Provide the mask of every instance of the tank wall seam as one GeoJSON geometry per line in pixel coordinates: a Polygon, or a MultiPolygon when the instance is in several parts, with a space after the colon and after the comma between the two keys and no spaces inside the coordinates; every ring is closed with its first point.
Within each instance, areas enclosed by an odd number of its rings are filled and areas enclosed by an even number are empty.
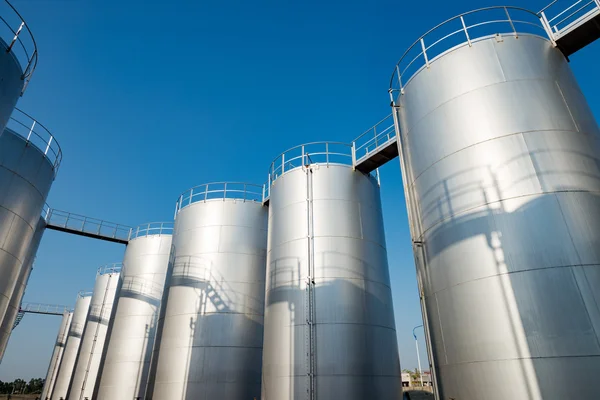
{"type": "MultiPolygon", "coordinates": [[[[40,191],[38,187],[28,179],[23,176],[18,172],[9,168],[2,164],[0,164],[0,168],[1,168],[13,174],[18,177],[25,182],[35,190],[43,200],[47,197],[48,193],[44,194],[40,191]]],[[[48,185],[49,189],[54,179],[50,179],[50,185],[48,185]]]]}
{"type": "Polygon", "coordinates": [[[447,291],[456,287],[497,277],[506,276],[516,274],[541,271],[552,269],[568,268],[585,267],[600,267],[600,264],[567,264],[569,265],[548,266],[544,267],[532,268],[514,271],[510,271],[498,273],[495,274],[477,278],[447,286],[434,292],[433,291],[429,294],[424,297],[428,298],[433,295],[435,295],[447,291]]]}

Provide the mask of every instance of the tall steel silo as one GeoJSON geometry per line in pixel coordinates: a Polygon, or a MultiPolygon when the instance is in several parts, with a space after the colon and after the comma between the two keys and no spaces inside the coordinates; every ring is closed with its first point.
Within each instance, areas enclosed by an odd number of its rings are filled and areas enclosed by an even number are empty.
{"type": "Polygon", "coordinates": [[[17,316],[33,266],[34,262],[46,225],[44,218],[40,217],[30,244],[26,258],[15,283],[15,288],[9,302],[7,313],[0,327],[0,362],[2,359],[5,351],[17,316]]]}
{"type": "Polygon", "coordinates": [[[80,291],[78,295],[73,314],[69,328],[65,346],[58,370],[53,389],[48,394],[51,400],[65,400],[67,397],[67,393],[72,377],[85,326],[86,319],[89,311],[92,294],[92,292],[80,291]]]}
{"type": "Polygon", "coordinates": [[[50,361],[42,392],[40,398],[42,400],[49,400],[55,384],[59,366],[61,362],[67,339],[70,325],[73,316],[73,312],[65,311],[59,329],[54,349],[50,361]]]}
{"type": "Polygon", "coordinates": [[[38,55],[36,43],[28,26],[20,14],[7,0],[0,1],[0,75],[3,79],[0,83],[0,132],[4,130],[19,98],[27,86],[37,64],[38,55]]]}
{"type": "Polygon", "coordinates": [[[262,392],[262,400],[333,399],[361,400],[398,399],[401,395],[400,368],[378,180],[352,169],[351,146],[338,143],[312,143],[291,149],[281,154],[272,164],[269,176],[269,223],[262,392]]]}
{"type": "Polygon", "coordinates": [[[86,320],[83,335],[68,392],[65,400],[91,400],[99,369],[105,342],[107,337],[108,325],[117,291],[122,263],[106,265],[98,269],[93,294],[91,299],[89,312],[86,320]]]}
{"type": "Polygon", "coordinates": [[[120,400],[145,399],[145,394],[152,352],[168,265],[172,239],[173,223],[154,223],[141,226],[133,230],[124,257],[115,309],[109,325],[109,336],[94,393],[93,399],[120,400]]]}
{"type": "Polygon", "coordinates": [[[262,203],[262,187],[248,184],[228,183],[212,183],[193,188],[181,195],[177,203],[173,244],[173,249],[159,325],[161,331],[157,338],[147,398],[158,400],[182,399],[191,400],[202,398],[230,400],[259,398],[260,392],[266,246],[267,240],[267,209],[262,203]]]}
{"type": "Polygon", "coordinates": [[[17,109],[0,137],[0,237],[4,240],[0,241],[0,325],[5,324],[10,301],[14,293],[18,288],[17,282],[28,267],[25,264],[31,242],[49,191],[62,157],[60,148],[54,138],[47,129],[28,115],[17,109]]]}
{"type": "Polygon", "coordinates": [[[563,54],[552,43],[534,12],[508,7],[494,7],[469,12],[446,21],[415,42],[399,62],[393,77],[391,91],[398,133],[400,153],[424,315],[441,399],[479,400],[514,399],[600,399],[600,386],[591,383],[600,375],[600,174],[599,128],[563,54]]]}

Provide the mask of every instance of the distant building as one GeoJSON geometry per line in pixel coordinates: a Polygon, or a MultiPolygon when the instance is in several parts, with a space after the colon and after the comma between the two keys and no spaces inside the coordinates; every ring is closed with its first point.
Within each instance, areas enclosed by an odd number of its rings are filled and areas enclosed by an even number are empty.
{"type": "MultiPolygon", "coordinates": [[[[407,372],[401,372],[402,387],[417,387],[421,386],[421,379],[415,374],[411,374],[407,372]]],[[[429,371],[423,371],[422,376],[423,386],[432,386],[432,380],[431,375],[429,371]]]]}

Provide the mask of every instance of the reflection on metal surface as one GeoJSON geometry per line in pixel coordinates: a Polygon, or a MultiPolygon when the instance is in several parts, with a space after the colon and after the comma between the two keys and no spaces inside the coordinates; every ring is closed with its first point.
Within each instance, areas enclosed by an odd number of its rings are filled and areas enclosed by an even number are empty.
{"type": "Polygon", "coordinates": [[[117,263],[106,265],[98,269],[94,290],[91,298],[89,310],[85,323],[81,344],[73,372],[73,375],[66,398],[68,400],[83,400],[92,396],[98,373],[105,341],[107,336],[108,324],[111,314],[117,290],[122,264],[117,263]]]}
{"type": "Polygon", "coordinates": [[[387,400],[401,397],[399,361],[378,183],[375,178],[353,170],[351,165],[317,163],[285,171],[272,186],[269,210],[269,227],[263,368],[262,398],[282,400],[310,399],[387,400]]]}
{"type": "Polygon", "coordinates": [[[200,398],[227,399],[258,398],[260,394],[260,381],[263,329],[265,258],[267,235],[267,211],[261,202],[220,197],[196,202],[179,210],[176,217],[171,259],[154,351],[147,395],[147,399],[162,400],[181,399],[192,400],[200,398]]]}
{"type": "Polygon", "coordinates": [[[99,400],[117,400],[146,399],[145,394],[161,299],[163,295],[172,239],[171,235],[165,232],[172,232],[173,228],[171,224],[147,224],[136,230],[135,238],[130,240],[125,253],[115,309],[109,325],[108,339],[93,398],[99,400]]]}
{"type": "Polygon", "coordinates": [[[59,329],[53,353],[51,357],[49,366],[40,398],[44,400],[49,399],[53,390],[57,375],[59,366],[61,362],[67,339],[69,329],[73,315],[73,311],[65,311],[59,329]]]}
{"type": "Polygon", "coordinates": [[[65,347],[55,381],[54,388],[49,393],[50,400],[62,400],[66,399],[67,393],[73,372],[80,345],[86,319],[88,314],[92,293],[87,291],[80,291],[78,295],[69,329],[65,347]]]}
{"type": "Polygon", "coordinates": [[[10,129],[5,129],[0,136],[0,191],[2,195],[0,201],[0,236],[2,240],[0,244],[0,325],[5,327],[5,332],[9,334],[16,308],[14,296],[20,297],[19,293],[24,287],[20,284],[29,272],[28,256],[35,238],[34,234],[40,221],[40,215],[54,178],[55,168],[48,158],[37,148],[28,144],[21,136],[10,129]]]}
{"type": "Polygon", "coordinates": [[[395,92],[394,102],[401,161],[425,323],[441,399],[453,398],[465,400],[600,398],[600,388],[589,384],[600,372],[600,315],[596,307],[600,294],[600,192],[600,131],[563,55],[548,39],[510,30],[508,35],[471,37],[414,74],[404,92],[395,92]]]}

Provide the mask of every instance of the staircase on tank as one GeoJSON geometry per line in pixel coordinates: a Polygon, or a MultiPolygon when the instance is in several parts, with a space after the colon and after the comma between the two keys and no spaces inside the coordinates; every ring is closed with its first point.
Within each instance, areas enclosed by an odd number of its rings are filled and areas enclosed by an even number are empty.
{"type": "Polygon", "coordinates": [[[556,45],[567,57],[595,41],[600,38],[600,0],[579,0],[565,7],[560,0],[555,0],[539,12],[540,18],[549,34],[556,45]]]}

